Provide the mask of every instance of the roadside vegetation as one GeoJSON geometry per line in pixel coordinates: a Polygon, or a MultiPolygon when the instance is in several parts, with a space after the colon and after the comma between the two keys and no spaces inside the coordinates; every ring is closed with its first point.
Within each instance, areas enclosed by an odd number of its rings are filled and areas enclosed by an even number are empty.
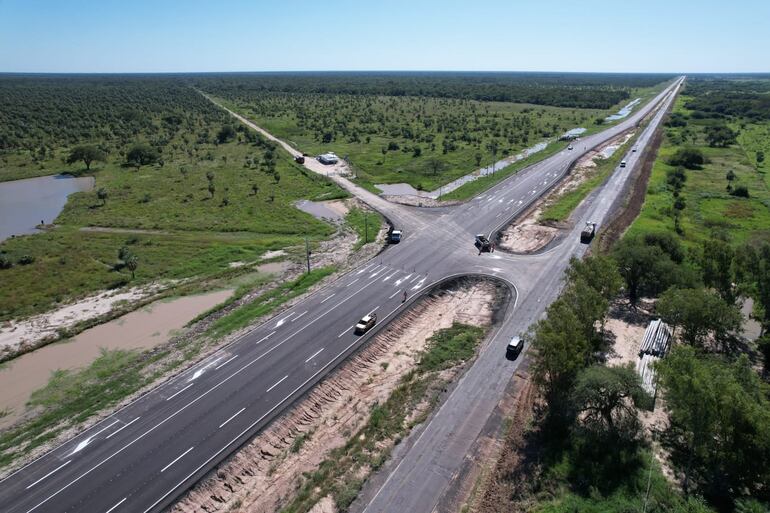
{"type": "Polygon", "coordinates": [[[697,246],[709,237],[717,237],[735,244],[770,240],[770,181],[767,174],[766,152],[770,150],[770,103],[767,98],[770,91],[770,80],[745,81],[704,77],[689,79],[683,93],[677,100],[672,114],[666,123],[665,137],[651,175],[646,200],[639,217],[629,230],[633,233],[662,232],[676,233],[688,248],[697,246]]]}
{"type": "Polygon", "coordinates": [[[384,221],[381,215],[367,209],[355,207],[351,209],[345,217],[345,221],[353,230],[357,234],[358,238],[353,249],[357,249],[369,242],[374,241],[379,231],[380,227],[384,221]]]}
{"type": "Polygon", "coordinates": [[[298,199],[334,199],[348,195],[324,177],[313,174],[292,162],[276,145],[244,127],[233,125],[231,119],[181,80],[161,77],[4,77],[0,82],[0,160],[0,181],[58,173],[93,175],[96,182],[93,191],[73,194],[53,226],[48,226],[44,233],[12,238],[0,243],[0,321],[38,313],[100,290],[139,285],[165,280],[208,278],[229,272],[231,262],[256,262],[264,252],[301,244],[307,235],[314,241],[329,237],[336,229],[295,208],[298,199]]]}
{"type": "Polygon", "coordinates": [[[770,243],[767,237],[768,192],[764,172],[764,131],[770,118],[767,99],[770,81],[739,81],[721,77],[697,77],[688,83],[666,123],[665,141],[656,162],[642,214],[610,252],[571,263],[562,295],[548,307],[546,317],[532,327],[528,337],[532,347],[532,376],[544,404],[523,439],[516,466],[506,470],[511,504],[542,512],[592,511],[765,512],[770,504],[770,384],[770,340],[770,243]],[[632,316],[642,300],[652,305],[654,313],[675,329],[673,347],[657,366],[659,388],[655,400],[647,395],[634,368],[605,364],[615,339],[604,328],[611,302],[632,316]],[[741,336],[745,320],[738,307],[749,297],[754,303],[753,317],[762,325],[762,335],[755,341],[741,336]],[[669,419],[663,431],[648,432],[639,413],[654,406],[669,419]]]}
{"type": "Polygon", "coordinates": [[[333,267],[323,267],[302,275],[294,280],[284,283],[260,296],[249,303],[216,320],[209,329],[209,333],[215,337],[221,337],[233,331],[247,327],[257,319],[266,315],[288,301],[304,293],[314,285],[337,270],[333,267]]]}
{"type": "Polygon", "coordinates": [[[483,328],[455,322],[450,328],[437,331],[431,338],[415,369],[402,378],[399,384],[382,404],[375,405],[365,426],[350,436],[346,444],[332,451],[328,457],[318,465],[317,470],[305,475],[293,500],[281,509],[281,513],[304,513],[309,511],[324,497],[331,496],[339,511],[346,511],[358,494],[368,474],[377,470],[386,462],[394,444],[404,438],[414,426],[424,421],[427,413],[414,418],[412,414],[419,403],[434,403],[446,381],[439,373],[443,370],[459,365],[473,358],[477,347],[486,332],[483,328]]]}

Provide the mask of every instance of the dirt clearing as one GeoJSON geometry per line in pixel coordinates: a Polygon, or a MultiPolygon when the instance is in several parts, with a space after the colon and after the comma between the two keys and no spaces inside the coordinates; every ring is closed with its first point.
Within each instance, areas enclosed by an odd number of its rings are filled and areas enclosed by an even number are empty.
{"type": "MultiPolygon", "coordinates": [[[[415,368],[419,357],[431,335],[458,322],[484,327],[491,323],[496,292],[493,283],[475,282],[463,287],[436,292],[421,300],[368,343],[365,347],[319,384],[304,398],[195,488],[174,507],[173,512],[200,512],[233,511],[254,513],[277,511],[293,498],[301,484],[304,473],[313,473],[332,450],[342,446],[366,424],[373,407],[386,401],[405,375],[415,368]]],[[[313,512],[336,512],[333,498],[326,496],[315,505],[313,512]]],[[[411,417],[415,419],[428,410],[431,405],[420,403],[411,417]]],[[[367,467],[358,478],[364,479],[371,469],[367,467]]]]}

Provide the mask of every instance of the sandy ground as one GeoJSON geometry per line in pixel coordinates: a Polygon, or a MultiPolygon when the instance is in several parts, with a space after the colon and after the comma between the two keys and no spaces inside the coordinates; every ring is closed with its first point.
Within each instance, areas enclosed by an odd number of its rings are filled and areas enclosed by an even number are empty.
{"type": "MultiPolygon", "coordinates": [[[[402,377],[413,368],[427,340],[436,330],[448,327],[455,321],[485,326],[491,322],[494,293],[493,285],[481,283],[467,288],[436,294],[421,301],[370,342],[366,347],[313,389],[305,399],[295,405],[179,502],[172,511],[176,513],[230,511],[255,513],[276,511],[291,498],[296,489],[303,472],[313,472],[331,450],[344,444],[349,436],[364,425],[374,403],[385,401],[402,377]],[[292,451],[293,443],[301,434],[306,440],[299,450],[292,451]]],[[[318,513],[330,513],[337,510],[328,496],[311,511],[318,513]]]]}
{"type": "Polygon", "coordinates": [[[426,196],[404,195],[382,195],[383,198],[391,202],[410,206],[425,207],[450,206],[462,203],[461,201],[445,201],[438,199],[434,199],[426,196]]]}
{"type": "Polygon", "coordinates": [[[5,322],[0,329],[0,352],[5,355],[23,351],[26,346],[36,346],[47,339],[58,337],[58,330],[69,328],[82,321],[92,319],[108,313],[118,304],[142,300],[161,290],[163,286],[158,284],[147,287],[136,287],[123,292],[113,291],[106,291],[73,303],[55,310],[23,320],[5,322]]]}
{"type": "Polygon", "coordinates": [[[526,216],[517,223],[510,225],[501,232],[498,246],[505,250],[520,253],[526,253],[536,251],[544,247],[554,239],[558,234],[560,230],[555,227],[542,225],[537,223],[537,219],[539,218],[542,206],[538,204],[524,215],[526,216]]]}
{"type": "Polygon", "coordinates": [[[541,222],[540,218],[543,210],[563,195],[576,188],[587,179],[592,169],[596,167],[596,159],[603,159],[603,152],[623,145],[633,136],[635,132],[628,132],[614,138],[595,150],[588,153],[577,162],[571,171],[556,188],[535,203],[516,224],[509,225],[501,232],[498,245],[501,249],[518,253],[529,253],[537,251],[548,245],[560,232],[562,227],[556,224],[541,222]]]}

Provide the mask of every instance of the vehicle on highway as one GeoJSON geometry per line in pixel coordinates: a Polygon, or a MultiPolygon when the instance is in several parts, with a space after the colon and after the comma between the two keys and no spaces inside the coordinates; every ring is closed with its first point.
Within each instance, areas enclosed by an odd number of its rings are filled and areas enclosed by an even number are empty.
{"type": "Polygon", "coordinates": [[[623,168],[627,167],[626,166],[626,161],[624,160],[623,159],[620,163],[620,167],[623,168]]]}
{"type": "Polygon", "coordinates": [[[363,334],[370,330],[376,323],[377,317],[376,313],[370,313],[362,318],[355,326],[354,333],[357,334],[363,334]]]}
{"type": "Polygon", "coordinates": [[[514,360],[518,357],[521,352],[523,348],[524,343],[520,336],[513,336],[509,342],[506,349],[506,359],[514,360]]]}
{"type": "Polygon", "coordinates": [[[580,238],[580,242],[586,244],[590,243],[594,236],[596,231],[596,223],[592,222],[587,222],[585,228],[581,231],[580,238]]]}
{"type": "Polygon", "coordinates": [[[637,148],[635,146],[633,149],[632,147],[632,152],[637,152],[637,148]]]}
{"type": "Polygon", "coordinates": [[[571,145],[569,145],[567,149],[569,150],[573,150],[573,146],[571,145]]]}
{"type": "Polygon", "coordinates": [[[400,242],[402,237],[402,231],[400,230],[392,230],[389,235],[389,243],[394,244],[396,244],[400,242]]]}
{"type": "Polygon", "coordinates": [[[481,234],[477,234],[475,238],[475,245],[477,249],[481,252],[491,252],[491,242],[487,239],[485,235],[481,234]]]}

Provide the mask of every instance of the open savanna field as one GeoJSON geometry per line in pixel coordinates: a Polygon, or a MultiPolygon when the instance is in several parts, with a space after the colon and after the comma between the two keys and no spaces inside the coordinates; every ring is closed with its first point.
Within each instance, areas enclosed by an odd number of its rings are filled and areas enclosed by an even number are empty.
{"type": "Polygon", "coordinates": [[[609,75],[592,75],[594,82],[582,82],[579,75],[562,77],[563,82],[556,83],[545,77],[538,80],[517,75],[491,80],[471,74],[462,78],[444,78],[440,75],[387,74],[368,79],[353,75],[345,86],[335,74],[304,75],[295,82],[287,82],[282,75],[247,74],[198,79],[199,86],[230,108],[248,117],[267,130],[300,150],[315,155],[329,150],[348,158],[362,184],[406,182],[419,190],[432,190],[452,180],[544,141],[556,139],[569,129],[581,127],[594,131],[605,117],[636,97],[646,99],[670,77],[645,75],[620,78],[609,75]]]}
{"type": "Polygon", "coordinates": [[[13,109],[3,109],[0,139],[3,145],[0,176],[3,180],[59,173],[86,174],[96,178],[93,191],[73,194],[58,219],[42,233],[12,238],[0,243],[0,255],[8,268],[0,269],[0,319],[6,320],[47,310],[56,305],[100,290],[151,283],[157,280],[212,276],[232,272],[229,263],[257,261],[264,252],[302,244],[306,235],[314,241],[329,237],[336,229],[295,208],[297,199],[332,199],[347,195],[324,177],[307,172],[277,148],[254,133],[231,124],[231,118],[181,81],[145,77],[120,80],[110,78],[4,79],[0,82],[1,98],[12,99],[13,109]],[[83,162],[65,163],[73,148],[83,144],[92,145],[103,155],[87,169],[83,162]],[[137,267],[133,273],[120,262],[118,253],[124,246],[136,257],[137,267]],[[138,144],[149,157],[144,163],[127,164],[129,154],[138,144]]]}
{"type": "Polygon", "coordinates": [[[682,95],[677,100],[671,117],[667,123],[663,143],[653,169],[642,213],[630,229],[631,233],[665,231],[678,234],[686,246],[694,246],[711,237],[721,238],[734,244],[753,243],[770,240],[770,180],[765,156],[770,152],[770,78],[747,80],[695,77],[690,79],[682,95]],[[685,149],[695,149],[706,159],[690,169],[675,162],[677,153],[685,149]],[[684,175],[684,181],[678,193],[675,186],[677,170],[684,175]],[[715,139],[713,134],[725,128],[726,139],[715,139]],[[676,208],[677,196],[680,200],[676,208]]]}

